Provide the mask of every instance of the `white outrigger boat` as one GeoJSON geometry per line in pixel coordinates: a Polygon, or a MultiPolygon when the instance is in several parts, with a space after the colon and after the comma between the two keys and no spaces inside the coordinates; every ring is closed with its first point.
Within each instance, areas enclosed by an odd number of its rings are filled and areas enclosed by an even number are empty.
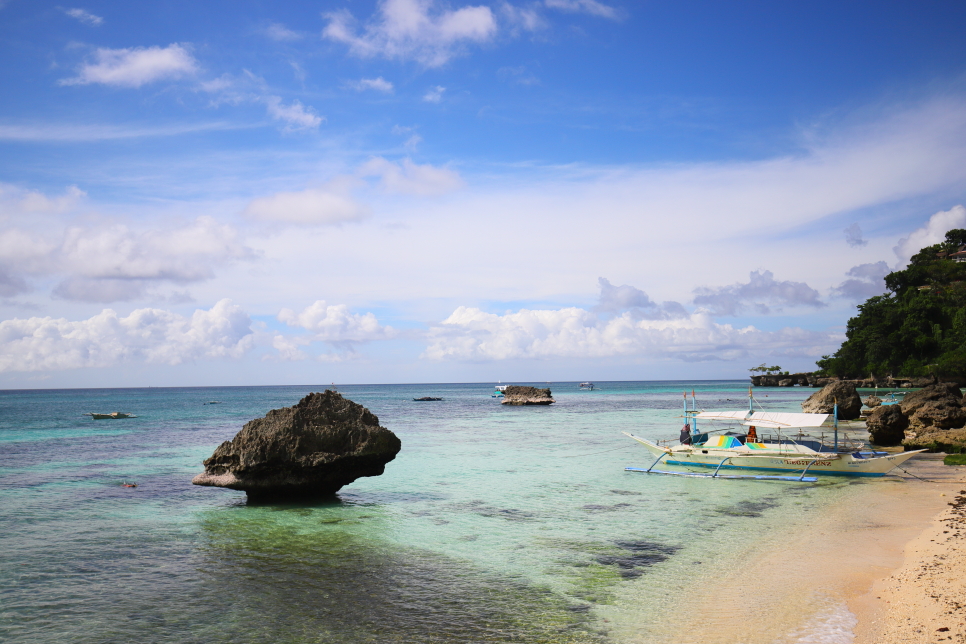
{"type": "Polygon", "coordinates": [[[749,389],[749,409],[745,411],[697,411],[692,391],[692,409],[687,409],[686,393],[684,407],[686,423],[677,444],[667,441],[653,442],[626,432],[624,434],[644,445],[655,458],[648,468],[626,467],[628,471],[698,477],[772,479],[816,482],[815,474],[858,476],[882,476],[924,450],[895,453],[872,451],[846,434],[840,437],[837,416],[837,404],[833,414],[792,413],[753,411],[753,395],[749,389]],[[713,474],[661,470],[653,469],[662,461],[670,465],[713,468],[713,474]],[[772,472],[772,474],[723,475],[720,470],[737,470],[772,472]],[[711,430],[697,431],[698,421],[711,423],[711,430]],[[830,446],[825,438],[830,431],[834,437],[830,446]],[[736,426],[744,429],[735,432],[736,426]],[[725,427],[715,427],[719,422],[725,427]]]}

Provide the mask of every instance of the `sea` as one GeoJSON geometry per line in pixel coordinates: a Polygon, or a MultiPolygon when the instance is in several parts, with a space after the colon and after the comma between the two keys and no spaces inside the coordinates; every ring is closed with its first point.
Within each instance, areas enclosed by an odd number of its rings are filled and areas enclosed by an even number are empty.
{"type": "MultiPolygon", "coordinates": [[[[0,641],[7,643],[373,643],[658,643],[711,641],[689,632],[688,622],[716,620],[712,607],[719,582],[754,561],[765,544],[820,518],[862,481],[831,477],[812,483],[684,478],[627,472],[625,466],[650,466],[649,454],[622,431],[653,439],[676,437],[682,424],[682,391],[693,391],[701,409],[747,409],[748,381],[600,382],[592,392],[574,383],[518,383],[552,388],[555,405],[511,408],[493,397],[494,383],[448,384],[92,389],[0,391],[0,641]],[[243,492],[190,485],[206,457],[250,420],[328,387],[365,406],[402,440],[402,450],[379,477],[360,478],[330,499],[295,503],[252,503],[243,492]],[[131,412],[136,418],[94,421],[86,412],[131,412]],[[421,396],[442,397],[440,402],[414,402],[421,396]]],[[[749,610],[747,631],[730,642],[850,642],[854,620],[842,604],[816,590],[784,624],[761,635],[749,610]]],[[[797,411],[809,388],[756,390],[758,402],[771,411],[797,411]]]]}

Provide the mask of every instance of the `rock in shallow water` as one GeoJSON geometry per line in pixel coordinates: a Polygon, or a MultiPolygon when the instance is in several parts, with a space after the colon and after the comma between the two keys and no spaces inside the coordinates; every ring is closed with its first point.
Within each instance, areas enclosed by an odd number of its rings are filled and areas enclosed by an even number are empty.
{"type": "Polygon", "coordinates": [[[540,389],[528,386],[507,386],[504,393],[503,405],[519,406],[528,405],[548,405],[555,402],[551,395],[550,388],[540,389]]]}
{"type": "Polygon", "coordinates": [[[246,491],[251,498],[328,496],[360,477],[382,475],[386,464],[401,450],[401,441],[391,431],[379,425],[378,418],[364,407],[345,398],[333,390],[322,393],[311,393],[294,406],[270,411],[265,417],[248,422],[232,441],[222,443],[204,463],[206,471],[191,480],[195,485],[222,487],[246,491]]]}

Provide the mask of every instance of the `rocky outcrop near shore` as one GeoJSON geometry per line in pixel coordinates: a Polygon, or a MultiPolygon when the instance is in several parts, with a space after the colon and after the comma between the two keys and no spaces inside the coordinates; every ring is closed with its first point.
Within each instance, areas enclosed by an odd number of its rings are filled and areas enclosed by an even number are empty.
{"type": "Polygon", "coordinates": [[[908,395],[898,405],[909,420],[909,429],[902,444],[907,450],[920,449],[928,449],[934,452],[958,453],[966,449],[966,419],[966,410],[963,406],[962,392],[955,383],[936,383],[908,395]]]}
{"type": "Polygon", "coordinates": [[[823,413],[828,414],[833,413],[836,402],[838,406],[838,418],[842,420],[850,420],[859,418],[862,406],[862,402],[854,385],[849,381],[836,381],[827,385],[812,395],[802,403],[802,410],[806,413],[823,413]]]}
{"type": "MultiPolygon", "coordinates": [[[[751,376],[751,381],[754,386],[759,387],[799,386],[823,387],[833,382],[850,382],[857,388],[919,388],[938,383],[936,376],[916,377],[912,378],[874,377],[863,379],[844,379],[837,377],[820,376],[813,372],[805,372],[786,375],[763,375],[751,376]]],[[[959,385],[966,385],[966,382],[960,382],[959,385]]]]}
{"type": "Polygon", "coordinates": [[[204,463],[206,471],[191,480],[194,485],[222,487],[246,491],[251,498],[316,497],[330,495],[360,477],[382,475],[387,463],[393,460],[401,448],[401,441],[391,431],[379,425],[378,418],[364,407],[345,398],[333,390],[322,393],[311,393],[294,406],[270,411],[265,417],[248,422],[232,440],[222,443],[204,463]]]}
{"type": "Polygon", "coordinates": [[[548,405],[556,402],[551,396],[551,391],[549,388],[539,389],[529,386],[507,386],[504,393],[503,405],[519,406],[530,405],[548,405]]]}
{"type": "Polygon", "coordinates": [[[909,420],[902,412],[898,405],[876,406],[865,422],[870,435],[870,442],[875,445],[885,447],[901,445],[905,437],[905,431],[909,425],[909,420]]]}

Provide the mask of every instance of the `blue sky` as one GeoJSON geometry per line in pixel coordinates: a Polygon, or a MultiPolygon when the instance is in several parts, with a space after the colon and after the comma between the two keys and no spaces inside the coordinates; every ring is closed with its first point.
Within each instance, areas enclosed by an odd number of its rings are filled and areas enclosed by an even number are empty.
{"type": "Polygon", "coordinates": [[[762,361],[799,371],[836,348],[856,304],[882,290],[881,277],[951,227],[966,227],[966,40],[966,8],[960,3],[637,3],[590,0],[317,2],[85,3],[77,5],[9,0],[0,4],[0,275],[0,387],[23,387],[701,378],[741,377],[762,361]]]}

